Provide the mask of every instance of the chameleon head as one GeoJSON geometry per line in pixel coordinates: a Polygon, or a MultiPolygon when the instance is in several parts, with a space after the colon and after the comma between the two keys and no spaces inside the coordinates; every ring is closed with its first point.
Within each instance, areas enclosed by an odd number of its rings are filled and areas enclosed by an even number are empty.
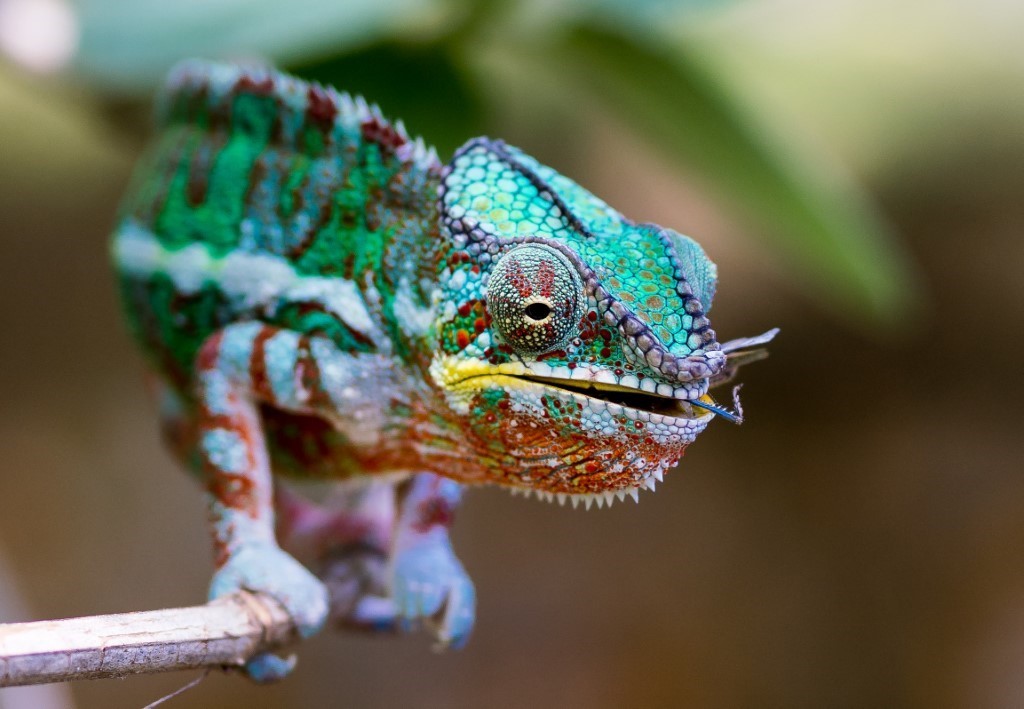
{"type": "Polygon", "coordinates": [[[465,425],[491,482],[539,492],[543,498],[604,503],[655,485],[714,416],[708,384],[726,368],[726,358],[706,317],[716,284],[716,269],[694,240],[655,225],[633,223],[575,183],[514,148],[497,141],[476,139],[463,146],[444,170],[439,198],[442,238],[446,250],[439,264],[441,291],[431,375],[465,425]]]}

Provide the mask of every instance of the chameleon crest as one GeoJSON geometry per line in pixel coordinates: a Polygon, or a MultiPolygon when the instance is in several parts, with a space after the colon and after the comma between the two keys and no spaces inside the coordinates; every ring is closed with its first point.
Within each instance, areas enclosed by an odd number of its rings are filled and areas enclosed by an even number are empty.
{"type": "MultiPolygon", "coordinates": [[[[741,418],[713,401],[708,389],[725,382],[776,333],[719,344],[707,318],[716,286],[716,268],[695,241],[658,225],[634,223],[572,181],[501,141],[471,139],[443,166],[433,151],[358,98],[265,69],[187,61],[172,73],[159,100],[160,131],[140,166],[123,205],[114,239],[114,253],[128,320],[153,370],[166,437],[177,456],[198,473],[206,488],[216,555],[212,598],[244,588],[269,593],[289,610],[302,634],[315,633],[327,619],[329,598],[321,579],[346,579],[344,601],[332,600],[340,622],[374,629],[429,624],[443,644],[464,643],[475,620],[474,588],[450,546],[447,533],[464,484],[490,483],[590,508],[654,487],[713,417],[741,418]],[[283,479],[336,481],[339,493],[315,504],[283,479]]],[[[246,672],[257,681],[282,677],[291,666],[271,654],[249,660],[246,672]]]]}

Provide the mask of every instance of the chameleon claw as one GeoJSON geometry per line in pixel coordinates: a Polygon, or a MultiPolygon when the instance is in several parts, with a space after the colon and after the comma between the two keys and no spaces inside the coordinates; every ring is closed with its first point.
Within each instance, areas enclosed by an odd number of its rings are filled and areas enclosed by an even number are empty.
{"type": "Polygon", "coordinates": [[[400,629],[408,631],[422,624],[430,629],[440,646],[458,648],[465,644],[473,627],[475,616],[475,590],[472,582],[446,542],[426,544],[399,554],[395,563],[395,576],[393,584],[393,601],[400,629]]]}
{"type": "Polygon", "coordinates": [[[257,684],[268,684],[280,681],[290,674],[296,665],[297,659],[294,654],[290,655],[285,659],[271,653],[262,653],[249,660],[244,667],[245,674],[257,684]]]}
{"type": "Polygon", "coordinates": [[[318,632],[325,623],[328,612],[328,597],[326,587],[311,573],[293,558],[274,544],[266,543],[252,543],[241,546],[235,550],[224,565],[214,575],[209,594],[211,600],[230,594],[242,589],[265,593],[279,602],[290,615],[301,637],[306,638],[318,632]]]}

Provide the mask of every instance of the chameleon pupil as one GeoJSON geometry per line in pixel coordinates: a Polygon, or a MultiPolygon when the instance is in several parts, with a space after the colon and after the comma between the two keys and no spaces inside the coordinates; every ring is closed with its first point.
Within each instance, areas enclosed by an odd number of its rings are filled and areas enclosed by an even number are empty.
{"type": "Polygon", "coordinates": [[[533,320],[538,321],[544,320],[551,313],[551,309],[547,304],[539,302],[532,303],[526,307],[525,312],[528,317],[533,320]]]}

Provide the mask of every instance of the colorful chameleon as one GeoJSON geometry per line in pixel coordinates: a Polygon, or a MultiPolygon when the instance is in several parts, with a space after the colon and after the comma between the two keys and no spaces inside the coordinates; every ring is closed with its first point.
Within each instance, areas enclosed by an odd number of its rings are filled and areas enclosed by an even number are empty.
{"type": "MultiPolygon", "coordinates": [[[[716,284],[716,268],[694,240],[653,224],[634,224],[574,182],[501,141],[477,138],[460,147],[449,164],[360,99],[266,69],[189,61],[174,69],[158,101],[161,131],[137,171],[120,213],[113,246],[128,321],[155,374],[165,433],[177,456],[202,476],[207,492],[217,561],[210,597],[245,589],[268,593],[287,609],[304,637],[320,630],[329,614],[324,582],[278,545],[303,549],[324,578],[340,568],[360,576],[358,599],[342,612],[348,622],[377,628],[429,624],[442,644],[462,645],[475,622],[475,589],[451,547],[447,533],[464,484],[492,483],[546,499],[600,506],[655,486],[716,414],[737,421],[742,413],[717,406],[707,389],[726,381],[776,333],[719,344],[707,318],[716,284]],[[274,476],[339,482],[333,506],[312,502],[274,476]],[[382,561],[375,567],[360,565],[367,552],[382,561]]],[[[266,653],[250,661],[246,670],[257,681],[283,677],[292,665],[266,653]]]]}

